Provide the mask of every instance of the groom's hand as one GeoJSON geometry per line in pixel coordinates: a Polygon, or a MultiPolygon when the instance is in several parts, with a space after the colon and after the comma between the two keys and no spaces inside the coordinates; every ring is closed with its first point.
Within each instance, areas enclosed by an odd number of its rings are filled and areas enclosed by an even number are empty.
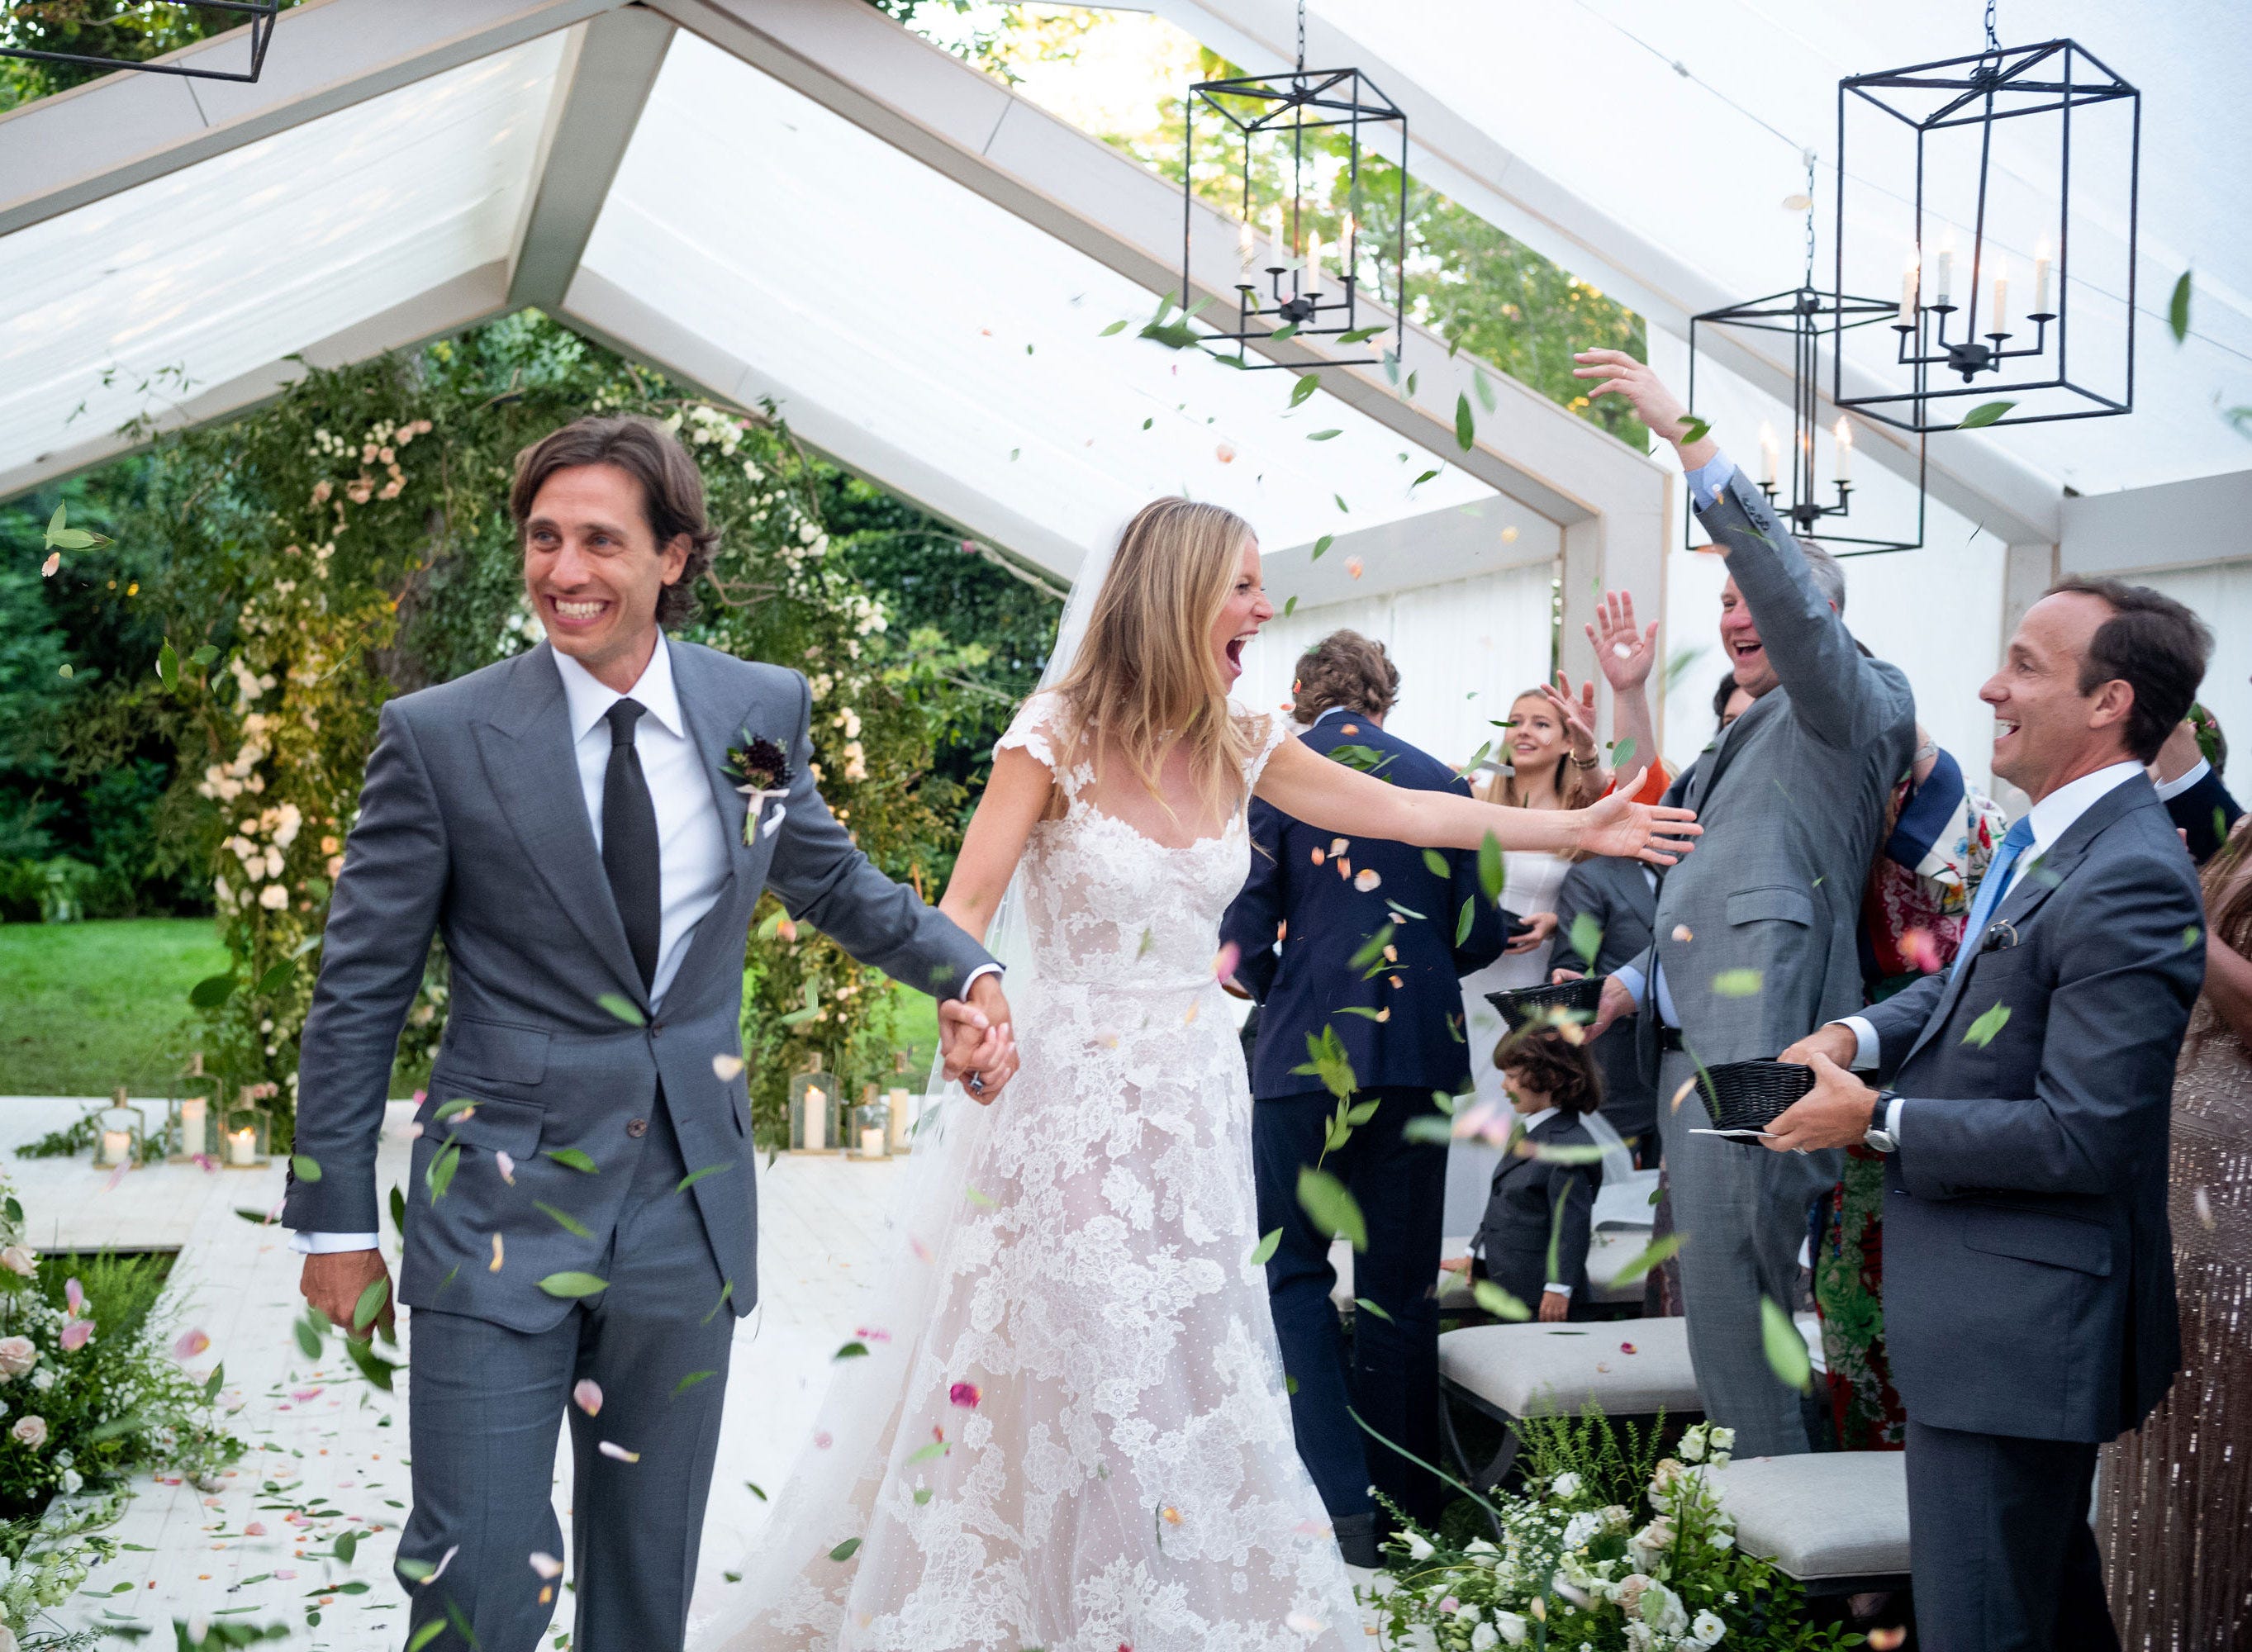
{"type": "MultiPolygon", "coordinates": [[[[307,1254],[301,1275],[301,1295],[348,1335],[351,1334],[353,1316],[362,1295],[377,1279],[387,1279],[387,1268],[379,1249],[307,1254]]],[[[386,1293],[386,1305],[377,1322],[387,1327],[393,1321],[393,1306],[386,1293]]]]}
{"type": "Polygon", "coordinates": [[[987,974],[973,982],[967,1000],[946,1000],[938,1006],[944,1077],[962,1083],[972,1098],[989,1105],[1014,1074],[1018,1065],[1010,1010],[997,975],[987,974]]]}

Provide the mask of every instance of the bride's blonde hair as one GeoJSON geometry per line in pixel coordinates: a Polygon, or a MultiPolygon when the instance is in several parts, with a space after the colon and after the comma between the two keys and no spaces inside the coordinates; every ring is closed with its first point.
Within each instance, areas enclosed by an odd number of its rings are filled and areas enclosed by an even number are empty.
{"type": "Polygon", "coordinates": [[[1247,521],[1218,505],[1168,496],[1143,507],[1126,525],[1074,658],[1054,690],[1068,707],[1070,760],[1095,760],[1112,752],[1123,758],[1151,795],[1171,810],[1158,786],[1160,766],[1169,742],[1178,739],[1187,746],[1193,791],[1207,809],[1231,812],[1243,802],[1241,774],[1252,750],[1252,733],[1229,710],[1227,684],[1211,653],[1210,631],[1230,594],[1244,547],[1255,538],[1247,521]]]}

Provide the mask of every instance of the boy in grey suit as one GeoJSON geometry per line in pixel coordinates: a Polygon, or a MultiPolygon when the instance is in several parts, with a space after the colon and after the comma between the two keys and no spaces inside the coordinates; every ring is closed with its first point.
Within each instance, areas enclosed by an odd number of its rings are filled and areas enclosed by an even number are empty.
{"type": "Polygon", "coordinates": [[[362,1293],[384,1279],[374,1163],[397,1038],[436,930],[451,961],[449,1021],[417,1124],[399,1299],[413,1308],[410,1400],[414,1505],[400,1544],[400,1576],[411,1593],[410,1632],[450,1619],[488,1652],[528,1652],[552,1616],[560,1536],[550,1502],[558,1425],[573,1425],[576,1647],[592,1652],[681,1646],[736,1318],[756,1301],[755,1189],[739,1030],[747,924],[764,888],[867,963],[939,996],[949,1063],[990,1098],[1014,1067],[993,961],[960,929],[871,868],[814,790],[806,678],[664,637],[689,612],[713,541],[694,463],[664,428],[642,420],[583,419],[520,455],[511,503],[525,553],[526,593],[550,639],[530,653],[386,705],[326,928],[322,968],[302,1043],[295,1149],[322,1172],[290,1182],[286,1204],[311,1303],[347,1326],[362,1293]]]}
{"type": "Polygon", "coordinates": [[[1884,1311],[1892,1369],[1905,1405],[1912,1564],[1920,1644],[1936,1652],[2013,1652],[2117,1648],[2087,1513],[2099,1444],[2138,1424],[2163,1396],[2180,1363],[2166,1197],[2174,1065],[2204,974],[2203,913],[2193,864],[2144,768],[2193,701],[2212,642],[2189,610],[2156,592],[2110,580],[2071,580],[2030,608],[1982,695],[1998,719],[1992,768],[2034,800],[1989,866],[1953,968],[1814,1034],[1784,1054],[1816,1068],[1818,1086],[1770,1127],[1777,1151],[1827,1149],[1860,1141],[1887,1156],[1884,1311]],[[1864,1085],[1846,1067],[1873,1068],[1884,1090],[1864,1085]]]}
{"type": "Polygon", "coordinates": [[[1762,1354],[1761,1298],[1792,1307],[1810,1201],[1841,1175],[1841,1156],[1829,1152],[1780,1159],[1695,1131],[1710,1127],[1702,1096],[1692,1085],[1698,1065],[1767,1058],[1862,1003],[1857,934],[1860,898],[1892,787],[1908,768],[1915,742],[1913,695],[1898,668],[1862,656],[1843,621],[1844,580],[1835,559],[1801,546],[1708,437],[1687,441],[1686,411],[1644,364],[1616,351],[1582,352],[1578,376],[1602,380],[1592,393],[1623,395],[1651,429],[1676,444],[1703,524],[1728,564],[1720,631],[1739,684],[1756,698],[1690,772],[1684,798],[1706,828],[1699,850],[1662,879],[1649,951],[1607,978],[1596,1031],[1635,1009],[1643,1071],[1655,1075],[1658,1122],[1667,1163],[1691,1355],[1706,1415],[1736,1432],[1739,1455],[1775,1455],[1809,1448],[1797,1395],[1775,1378],[1762,1354]]]}

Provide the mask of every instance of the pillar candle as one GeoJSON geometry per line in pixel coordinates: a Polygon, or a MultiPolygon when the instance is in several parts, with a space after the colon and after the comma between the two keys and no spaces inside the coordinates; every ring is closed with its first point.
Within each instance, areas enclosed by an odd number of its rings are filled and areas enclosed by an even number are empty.
{"type": "Polygon", "coordinates": [[[129,1131],[106,1128],[101,1134],[101,1149],[98,1163],[107,1167],[124,1163],[131,1155],[131,1137],[129,1131]]]}
{"type": "Polygon", "coordinates": [[[205,1097],[191,1097],[184,1100],[181,1106],[181,1152],[186,1156],[207,1152],[207,1104],[205,1097]]]}
{"type": "Polygon", "coordinates": [[[827,1099],[824,1092],[817,1086],[806,1089],[803,1101],[804,1147],[809,1151],[826,1150],[829,1145],[827,1138],[827,1099]]]}
{"type": "Polygon", "coordinates": [[[256,1155],[255,1134],[253,1128],[244,1128],[232,1133],[228,1138],[228,1163],[232,1165],[240,1167],[254,1165],[256,1155]]]}
{"type": "Polygon", "coordinates": [[[885,1151],[885,1133],[879,1127],[869,1126],[860,1130],[860,1153],[865,1157],[883,1157],[885,1151]]]}
{"type": "Polygon", "coordinates": [[[913,1122],[909,1114],[911,1093],[904,1087],[895,1087],[887,1091],[888,1127],[893,1151],[900,1151],[907,1143],[913,1122]]]}

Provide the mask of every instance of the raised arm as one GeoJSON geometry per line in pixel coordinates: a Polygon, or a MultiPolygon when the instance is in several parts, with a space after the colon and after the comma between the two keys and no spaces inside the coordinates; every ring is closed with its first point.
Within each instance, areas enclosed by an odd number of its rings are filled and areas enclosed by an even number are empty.
{"type": "Polygon", "coordinates": [[[1629,795],[1642,776],[1588,809],[1531,810],[1491,804],[1453,794],[1393,786],[1321,757],[1297,741],[1284,741],[1263,767],[1255,788],[1258,797],[1321,829],[1442,849],[1476,849],[1490,833],[1503,848],[1563,853],[1577,850],[1643,859],[1659,865],[1672,865],[1700,833],[1692,811],[1637,804],[1629,795]]]}
{"type": "Polygon", "coordinates": [[[1660,755],[1647,684],[1656,663],[1658,621],[1651,621],[1645,630],[1638,629],[1631,593],[1608,593],[1594,622],[1584,628],[1595,653],[1597,666],[1612,689],[1614,741],[1610,760],[1613,765],[1630,769],[1659,763],[1660,755]]]}

